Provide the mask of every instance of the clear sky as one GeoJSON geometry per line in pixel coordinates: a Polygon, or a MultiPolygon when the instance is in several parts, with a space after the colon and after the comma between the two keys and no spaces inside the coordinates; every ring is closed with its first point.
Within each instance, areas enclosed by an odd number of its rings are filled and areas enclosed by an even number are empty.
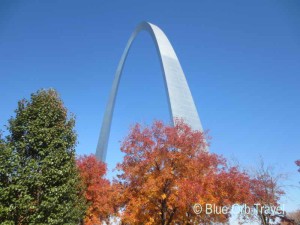
{"type": "MultiPolygon", "coordinates": [[[[47,1],[29,0],[24,1],[0,0],[0,126],[2,130],[16,107],[19,99],[29,97],[31,93],[41,88],[53,88],[57,89],[69,110],[76,115],[77,121],[76,127],[79,143],[77,149],[77,154],[89,154],[95,152],[103,115],[117,65],[130,34],[139,22],[148,21],[157,25],[166,33],[178,56],[187,79],[204,127],[212,137],[210,151],[238,160],[242,165],[248,167],[256,165],[261,155],[267,163],[275,166],[278,172],[289,174],[289,179],[285,181],[287,196],[283,201],[289,209],[300,208],[300,191],[291,185],[299,185],[300,176],[294,163],[295,159],[300,159],[300,23],[300,0],[283,0],[215,1],[211,0],[179,1],[114,1],[94,0],[86,1],[66,0],[62,1],[56,0],[47,1]]],[[[109,168],[113,168],[116,162],[121,160],[122,156],[119,152],[119,143],[128,131],[129,126],[135,122],[150,123],[153,119],[170,120],[162,75],[156,51],[151,38],[147,33],[143,32],[137,38],[128,56],[120,86],[112,126],[107,159],[109,168]]]]}

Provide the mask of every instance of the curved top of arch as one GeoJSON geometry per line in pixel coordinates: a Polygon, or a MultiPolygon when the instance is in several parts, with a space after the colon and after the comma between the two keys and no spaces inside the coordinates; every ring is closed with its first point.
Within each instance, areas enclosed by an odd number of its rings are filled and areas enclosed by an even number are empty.
{"type": "Polygon", "coordinates": [[[133,41],[140,31],[147,31],[151,36],[154,42],[159,57],[169,104],[169,111],[172,118],[173,126],[177,119],[182,119],[195,130],[203,131],[200,119],[184,74],[173,47],[164,33],[159,27],[148,22],[141,22],[136,28],[131,35],[128,41],[117,68],[114,79],[107,106],[105,111],[95,156],[100,160],[105,161],[113,113],[118,89],[122,72],[128,53],[133,41]]]}

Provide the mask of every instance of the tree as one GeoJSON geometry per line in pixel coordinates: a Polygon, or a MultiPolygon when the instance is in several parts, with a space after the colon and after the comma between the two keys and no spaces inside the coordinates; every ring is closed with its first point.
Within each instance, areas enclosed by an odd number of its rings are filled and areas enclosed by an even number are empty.
{"type": "Polygon", "coordinates": [[[4,170],[9,181],[2,186],[10,190],[9,196],[10,206],[9,216],[12,220],[14,224],[78,224],[78,222],[83,216],[85,212],[85,204],[84,199],[80,197],[80,181],[75,159],[76,134],[74,130],[75,121],[74,117],[69,117],[67,110],[64,106],[56,91],[52,90],[41,90],[31,95],[30,100],[23,100],[19,101],[15,117],[9,120],[8,129],[10,133],[7,140],[8,143],[7,154],[1,150],[1,162],[3,154],[11,164],[4,170]]]}
{"type": "Polygon", "coordinates": [[[287,217],[293,221],[295,225],[299,225],[300,223],[300,210],[296,210],[296,211],[289,213],[288,213],[287,217]]]}
{"type": "Polygon", "coordinates": [[[1,132],[0,134],[0,218],[1,224],[7,225],[12,224],[13,224],[13,218],[11,217],[11,213],[13,210],[10,206],[13,200],[13,198],[12,191],[17,188],[15,185],[13,187],[13,182],[11,176],[11,174],[13,174],[14,169],[17,166],[15,157],[13,157],[12,150],[8,145],[5,140],[1,138],[1,132]]]}
{"type": "Polygon", "coordinates": [[[122,143],[121,150],[125,154],[123,162],[117,166],[120,172],[117,180],[122,187],[122,205],[120,216],[122,224],[159,224],[163,225],[174,224],[193,224],[217,222],[227,222],[230,213],[224,214],[206,214],[204,210],[197,215],[193,210],[194,203],[200,203],[203,207],[207,204],[230,207],[234,203],[244,203],[249,201],[250,184],[250,180],[247,174],[239,171],[237,167],[229,167],[225,159],[220,156],[206,152],[205,149],[206,144],[203,133],[198,131],[194,131],[182,121],[178,120],[174,127],[166,125],[158,121],[154,122],[152,126],[143,128],[138,124],[134,125],[129,134],[122,143]]]}
{"type": "Polygon", "coordinates": [[[295,162],[296,164],[299,168],[298,167],[298,172],[300,172],[300,160],[298,160],[295,162]]]}
{"type": "Polygon", "coordinates": [[[264,225],[277,224],[276,219],[281,219],[284,215],[283,211],[275,213],[265,209],[272,207],[279,207],[279,201],[281,196],[285,194],[285,193],[280,185],[280,180],[283,179],[283,174],[275,175],[272,167],[266,167],[262,159],[260,163],[255,170],[251,182],[251,190],[253,197],[254,203],[254,207],[256,210],[259,221],[264,225]]]}
{"type": "Polygon", "coordinates": [[[100,224],[103,222],[109,223],[109,220],[114,213],[113,190],[109,180],[104,177],[106,174],[106,164],[100,161],[99,162],[93,154],[89,156],[82,156],[77,159],[77,166],[80,172],[80,176],[84,187],[83,194],[85,198],[89,205],[86,215],[84,219],[84,224],[87,225],[100,224]]]}

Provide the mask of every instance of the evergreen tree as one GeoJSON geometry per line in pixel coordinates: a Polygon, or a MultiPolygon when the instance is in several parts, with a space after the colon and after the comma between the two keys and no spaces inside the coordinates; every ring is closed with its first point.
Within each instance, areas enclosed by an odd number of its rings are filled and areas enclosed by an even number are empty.
{"type": "Polygon", "coordinates": [[[10,196],[9,217],[13,222],[13,224],[77,224],[84,215],[86,207],[84,200],[80,195],[81,187],[79,175],[76,166],[75,157],[76,135],[74,129],[75,121],[74,117],[68,117],[68,113],[57,93],[53,90],[42,90],[32,94],[30,100],[23,100],[19,102],[15,118],[10,119],[8,128],[10,133],[8,137],[8,150],[0,152],[7,152],[7,157],[11,157],[11,163],[7,163],[14,169],[5,169],[5,172],[9,174],[10,183],[6,184],[11,193],[7,194],[10,196]]]}

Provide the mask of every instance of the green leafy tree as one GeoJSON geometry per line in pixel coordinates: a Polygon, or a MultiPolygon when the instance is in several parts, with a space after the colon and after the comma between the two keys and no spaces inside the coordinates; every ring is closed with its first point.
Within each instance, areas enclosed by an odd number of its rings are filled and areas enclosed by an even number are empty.
{"type": "Polygon", "coordinates": [[[12,211],[13,211],[12,207],[10,207],[11,203],[13,200],[13,195],[12,190],[17,187],[12,185],[11,173],[12,175],[15,167],[16,169],[15,159],[13,158],[12,149],[8,147],[8,146],[4,139],[3,140],[0,133],[0,218],[1,224],[9,225],[10,224],[14,224],[11,216],[10,216],[12,211]]]}
{"type": "Polygon", "coordinates": [[[11,221],[15,224],[77,224],[84,215],[86,208],[85,200],[80,196],[81,186],[79,175],[76,166],[75,156],[76,136],[74,129],[75,121],[74,117],[69,117],[67,110],[64,106],[56,91],[51,90],[41,90],[36,93],[32,94],[30,100],[21,100],[18,104],[15,118],[10,118],[8,128],[10,133],[7,140],[8,144],[1,153],[1,162],[3,161],[2,156],[7,158],[8,164],[7,168],[3,168],[6,175],[3,180],[8,178],[9,182],[1,184],[4,188],[1,187],[1,192],[5,192],[7,197],[6,202],[10,203],[9,207],[3,211],[8,213],[7,218],[7,224],[11,221]]]}

